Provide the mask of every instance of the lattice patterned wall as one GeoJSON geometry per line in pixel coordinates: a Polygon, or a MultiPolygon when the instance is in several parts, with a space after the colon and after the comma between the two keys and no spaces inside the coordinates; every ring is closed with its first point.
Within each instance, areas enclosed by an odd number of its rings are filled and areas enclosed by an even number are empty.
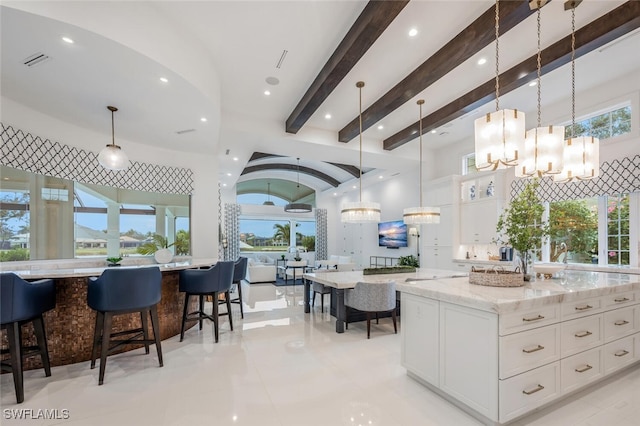
{"type": "Polygon", "coordinates": [[[163,166],[133,161],[128,169],[120,171],[113,171],[103,168],[98,162],[96,153],[91,152],[41,138],[0,123],[2,130],[1,137],[2,141],[0,164],[29,172],[80,182],[108,186],[118,188],[162,193],[189,194],[193,193],[193,172],[189,169],[163,166]]]}
{"type": "MultiPolygon", "coordinates": [[[[566,183],[556,183],[550,178],[540,179],[540,184],[537,191],[538,196],[541,200],[550,202],[575,199],[580,199],[609,194],[631,193],[640,191],[640,154],[632,158],[617,159],[611,162],[604,162],[600,167],[600,177],[591,180],[566,183]]],[[[510,195],[511,200],[522,191],[529,181],[525,179],[519,179],[512,182],[510,195]]]]}
{"type": "Polygon", "coordinates": [[[241,206],[238,204],[225,204],[225,236],[228,242],[228,246],[225,250],[225,260],[230,261],[228,260],[235,261],[240,257],[240,240],[239,217],[241,213],[241,206]]]}
{"type": "Polygon", "coordinates": [[[316,239],[315,243],[316,259],[319,260],[324,260],[328,259],[328,232],[327,209],[321,209],[315,208],[316,232],[316,239]]]}

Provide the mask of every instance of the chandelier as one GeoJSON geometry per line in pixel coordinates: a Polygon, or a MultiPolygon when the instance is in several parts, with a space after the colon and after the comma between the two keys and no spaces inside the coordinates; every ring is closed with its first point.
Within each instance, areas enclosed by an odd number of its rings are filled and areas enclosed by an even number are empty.
{"type": "Polygon", "coordinates": [[[341,212],[341,221],[347,223],[359,223],[380,222],[380,204],[373,202],[363,202],[362,199],[362,88],[366,84],[360,81],[355,84],[359,91],[359,160],[360,164],[359,171],[359,202],[348,202],[343,204],[341,212]]]}

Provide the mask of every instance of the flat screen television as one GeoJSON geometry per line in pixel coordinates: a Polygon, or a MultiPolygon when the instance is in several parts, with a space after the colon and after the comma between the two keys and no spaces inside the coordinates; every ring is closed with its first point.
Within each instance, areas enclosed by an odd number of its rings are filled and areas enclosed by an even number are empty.
{"type": "Polygon", "coordinates": [[[379,247],[384,247],[391,248],[408,247],[407,226],[401,219],[397,221],[382,222],[378,224],[379,247]]]}

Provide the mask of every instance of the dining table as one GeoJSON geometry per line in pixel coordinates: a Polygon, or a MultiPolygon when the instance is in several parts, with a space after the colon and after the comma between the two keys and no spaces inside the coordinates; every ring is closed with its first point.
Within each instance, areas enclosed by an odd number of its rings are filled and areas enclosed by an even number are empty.
{"type": "Polygon", "coordinates": [[[415,272],[411,272],[376,274],[370,274],[364,275],[364,270],[352,271],[338,271],[329,269],[315,270],[311,272],[307,272],[303,274],[304,289],[304,313],[311,313],[310,299],[311,283],[314,282],[336,289],[333,293],[335,295],[336,315],[336,333],[344,333],[346,316],[346,310],[344,302],[345,291],[354,288],[358,282],[379,283],[383,283],[393,281],[409,284],[413,282],[418,282],[449,278],[465,277],[469,274],[458,271],[428,268],[417,268],[415,272]]]}

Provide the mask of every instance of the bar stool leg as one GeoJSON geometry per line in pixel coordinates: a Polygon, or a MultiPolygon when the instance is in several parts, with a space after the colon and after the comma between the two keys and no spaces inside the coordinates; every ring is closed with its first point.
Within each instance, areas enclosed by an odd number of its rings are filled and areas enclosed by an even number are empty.
{"type": "Polygon", "coordinates": [[[44,316],[40,315],[33,320],[34,331],[36,336],[37,341],[42,362],[45,372],[45,376],[51,376],[51,372],[49,356],[46,336],[46,332],[44,326],[44,322],[43,317],[44,316]]]}
{"type": "Polygon", "coordinates": [[[97,355],[97,349],[100,344],[103,329],[104,321],[104,316],[102,312],[96,311],[96,319],[94,331],[93,347],[92,348],[91,364],[90,368],[94,370],[95,366],[97,355]]]}
{"type": "MultiPolygon", "coordinates": [[[[231,306],[230,293],[228,290],[226,293],[225,291],[225,296],[227,309],[230,326],[231,331],[233,331],[233,326],[232,315],[231,306]]],[[[242,306],[242,302],[240,297],[240,305],[242,306]]],[[[242,312],[242,308],[241,309],[241,314],[242,312]]]]}
{"type": "Polygon", "coordinates": [[[99,376],[99,385],[103,384],[107,358],[112,327],[112,318],[113,314],[110,312],[103,313],[104,317],[104,322],[102,334],[101,357],[100,361],[99,376]]]}
{"type": "MultiPolygon", "coordinates": [[[[242,319],[244,318],[243,307],[242,288],[242,281],[238,281],[237,285],[238,293],[238,301],[240,308],[241,313],[241,317],[242,319]]],[[[231,312],[229,309],[229,316],[231,319],[231,312]]],[[[230,329],[233,330],[233,328],[230,329]]]]}
{"type": "Polygon", "coordinates": [[[396,315],[396,309],[393,309],[392,312],[392,317],[393,321],[394,329],[395,334],[397,334],[397,330],[396,315]]]}
{"type": "Polygon", "coordinates": [[[189,294],[185,292],[185,299],[183,311],[182,322],[181,327],[180,342],[182,342],[184,338],[185,328],[185,324],[188,312],[189,298],[189,294]]]}
{"type": "MultiPolygon", "coordinates": [[[[204,303],[204,295],[200,295],[199,298],[199,329],[202,330],[203,326],[204,303]]],[[[217,302],[217,299],[215,302],[214,304],[218,303],[217,302]]]]}
{"type": "MultiPolygon", "coordinates": [[[[148,317],[147,319],[148,310],[146,309],[142,311],[140,311],[141,320],[141,324],[143,336],[143,339],[147,341],[149,340],[148,327],[148,317]]],[[[149,354],[150,352],[148,343],[144,343],[145,349],[145,354],[149,354]]]]}
{"type": "Polygon", "coordinates": [[[15,390],[17,403],[22,403],[24,400],[23,373],[22,368],[22,342],[21,329],[18,322],[14,322],[7,325],[7,335],[9,343],[10,355],[15,390]]]}
{"type": "Polygon", "coordinates": [[[217,344],[219,337],[219,331],[218,327],[219,319],[219,312],[218,305],[219,307],[218,298],[218,292],[214,292],[213,295],[213,306],[212,310],[213,310],[212,314],[214,321],[214,329],[215,341],[217,344]]]}
{"type": "Polygon", "coordinates": [[[157,310],[157,305],[153,305],[150,309],[150,313],[152,326],[158,358],[160,367],[162,367],[163,363],[160,334],[158,317],[157,310]]]}

